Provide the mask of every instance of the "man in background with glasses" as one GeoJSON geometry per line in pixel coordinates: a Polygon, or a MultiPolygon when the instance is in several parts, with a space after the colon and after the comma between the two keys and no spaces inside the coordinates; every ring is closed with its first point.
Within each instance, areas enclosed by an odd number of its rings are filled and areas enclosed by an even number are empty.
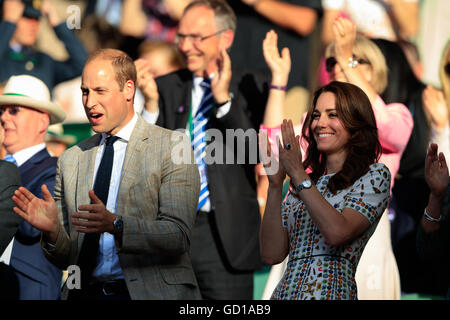
{"type": "MultiPolygon", "coordinates": [[[[4,131],[4,138],[3,145],[7,152],[4,160],[15,164],[19,169],[23,186],[30,190],[35,195],[42,198],[41,187],[45,183],[52,194],[55,182],[57,158],[50,155],[47,150],[44,141],[49,124],[59,123],[63,121],[66,115],[63,109],[56,104],[50,101],[50,93],[44,82],[37,78],[29,75],[11,76],[8,81],[0,98],[0,118],[4,131]]],[[[62,274],[61,270],[56,267],[45,258],[40,247],[41,232],[23,220],[16,232],[10,257],[10,265],[16,273],[19,283],[19,298],[24,300],[59,299],[62,274]]]]}
{"type": "MultiPolygon", "coordinates": [[[[183,129],[191,138],[191,143],[201,178],[201,186],[196,224],[192,237],[190,253],[195,273],[204,299],[253,299],[253,271],[261,266],[258,238],[260,222],[259,209],[256,194],[256,185],[254,171],[254,164],[249,163],[249,144],[257,141],[246,141],[245,150],[235,150],[239,148],[227,148],[230,141],[226,141],[226,129],[241,130],[258,129],[262,119],[267,97],[267,83],[265,78],[235,66],[232,70],[228,51],[232,44],[236,27],[236,16],[225,0],[195,0],[187,6],[179,22],[177,37],[177,44],[186,61],[187,68],[156,79],[158,93],[153,102],[153,112],[144,111],[143,115],[147,121],[171,129],[183,129]],[[208,144],[212,138],[203,133],[209,129],[220,130],[224,141],[215,140],[214,147],[224,152],[222,164],[205,161],[205,154],[211,154],[208,144]],[[241,152],[245,152],[245,164],[238,164],[237,159],[241,152]],[[224,160],[234,159],[232,164],[224,160]]],[[[235,146],[240,142],[234,137],[235,146]]]]}

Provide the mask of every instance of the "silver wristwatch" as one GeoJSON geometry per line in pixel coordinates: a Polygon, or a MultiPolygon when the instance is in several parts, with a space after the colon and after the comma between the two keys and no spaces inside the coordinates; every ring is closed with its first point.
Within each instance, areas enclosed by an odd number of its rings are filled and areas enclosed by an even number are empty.
{"type": "Polygon", "coordinates": [[[117,215],[116,218],[113,223],[114,227],[114,231],[113,232],[114,235],[120,235],[123,231],[123,221],[121,216],[119,215],[117,215]]]}
{"type": "Polygon", "coordinates": [[[294,188],[293,192],[297,195],[304,189],[308,189],[312,187],[313,183],[310,179],[304,179],[299,185],[294,188]]]}

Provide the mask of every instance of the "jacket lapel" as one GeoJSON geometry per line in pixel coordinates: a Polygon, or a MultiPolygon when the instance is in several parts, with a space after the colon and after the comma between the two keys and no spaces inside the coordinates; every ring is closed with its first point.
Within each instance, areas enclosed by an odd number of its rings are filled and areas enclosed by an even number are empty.
{"type": "Polygon", "coordinates": [[[138,119],[128,142],[121,174],[121,178],[117,201],[117,213],[123,213],[127,211],[124,206],[127,202],[128,192],[130,188],[143,173],[141,171],[144,154],[143,154],[150,137],[149,133],[150,125],[145,122],[139,115],[138,119]]]}
{"type": "Polygon", "coordinates": [[[175,114],[175,128],[171,129],[186,129],[188,121],[191,110],[191,101],[193,81],[192,77],[192,73],[189,72],[187,75],[183,74],[182,77],[186,80],[182,81],[179,81],[178,86],[179,97],[182,97],[180,106],[176,105],[173,111],[175,114]]]}
{"type": "MultiPolygon", "coordinates": [[[[78,161],[75,162],[78,164],[76,196],[76,201],[74,205],[74,210],[77,211],[78,206],[84,204],[89,204],[90,200],[88,192],[93,186],[93,179],[95,163],[97,152],[101,138],[101,134],[97,134],[91,139],[84,150],[79,155],[78,161]]],[[[81,248],[81,245],[84,238],[84,233],[79,233],[78,242],[78,247],[81,248]]]]}

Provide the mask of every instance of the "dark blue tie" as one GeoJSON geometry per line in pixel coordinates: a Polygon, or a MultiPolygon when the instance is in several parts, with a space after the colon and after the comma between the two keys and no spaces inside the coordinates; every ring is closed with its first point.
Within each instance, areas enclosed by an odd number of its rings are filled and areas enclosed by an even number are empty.
{"type": "MultiPolygon", "coordinates": [[[[115,136],[111,136],[106,139],[104,151],[97,173],[93,189],[96,195],[103,203],[106,208],[108,196],[112,169],[114,157],[114,149],[113,144],[120,138],[115,136]]],[[[96,260],[99,246],[100,234],[98,233],[90,233],[85,235],[78,261],[78,265],[81,270],[82,279],[81,284],[86,286],[88,285],[96,265],[96,260]]]]}

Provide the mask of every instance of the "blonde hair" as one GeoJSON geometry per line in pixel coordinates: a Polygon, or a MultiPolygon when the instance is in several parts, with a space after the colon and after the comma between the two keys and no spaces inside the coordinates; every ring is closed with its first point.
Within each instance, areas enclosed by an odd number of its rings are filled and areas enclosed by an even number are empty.
{"type": "MultiPolygon", "coordinates": [[[[357,33],[353,49],[353,54],[359,59],[363,59],[369,62],[372,69],[373,75],[370,84],[377,93],[380,94],[385,91],[388,81],[388,69],[384,55],[375,43],[367,38],[357,33]]],[[[334,43],[330,43],[326,49],[325,54],[326,58],[332,56],[334,52],[334,43]]]]}
{"type": "MultiPolygon", "coordinates": [[[[450,58],[450,40],[448,40],[441,57],[439,68],[439,74],[442,87],[442,90],[448,107],[450,111],[450,75],[446,73],[445,69],[445,65],[449,62],[450,58]]],[[[449,113],[449,118],[450,116],[450,112],[449,113]]]]}

